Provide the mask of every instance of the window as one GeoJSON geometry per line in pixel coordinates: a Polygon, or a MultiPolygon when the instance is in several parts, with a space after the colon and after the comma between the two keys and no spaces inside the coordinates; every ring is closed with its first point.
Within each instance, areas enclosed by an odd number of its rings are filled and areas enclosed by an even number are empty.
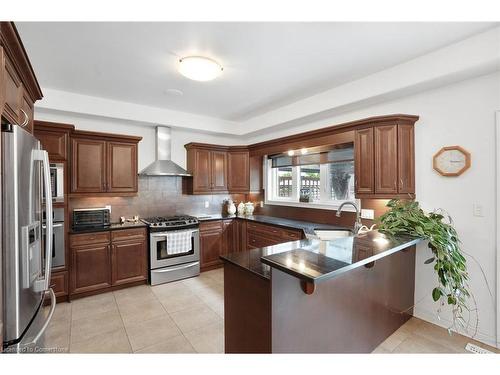
{"type": "Polygon", "coordinates": [[[350,147],[337,149],[322,153],[303,155],[294,157],[278,155],[270,157],[266,164],[267,174],[266,203],[306,207],[336,208],[344,201],[351,201],[355,199],[354,192],[354,171],[353,148],[351,143],[350,147]]]}

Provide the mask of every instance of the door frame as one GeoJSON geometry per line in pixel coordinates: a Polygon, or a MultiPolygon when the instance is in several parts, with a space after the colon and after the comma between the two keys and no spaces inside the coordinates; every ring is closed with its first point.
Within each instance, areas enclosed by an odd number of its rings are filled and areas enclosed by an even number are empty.
{"type": "Polygon", "coordinates": [[[498,230],[498,227],[500,223],[500,110],[495,112],[496,124],[495,128],[496,144],[496,182],[495,193],[496,206],[495,225],[497,229],[496,236],[496,307],[496,347],[500,349],[500,234],[498,230]]]}

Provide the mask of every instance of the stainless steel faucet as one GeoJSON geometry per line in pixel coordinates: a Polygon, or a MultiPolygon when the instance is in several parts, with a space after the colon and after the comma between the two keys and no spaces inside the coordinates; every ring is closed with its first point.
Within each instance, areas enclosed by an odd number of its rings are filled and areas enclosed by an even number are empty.
{"type": "Polygon", "coordinates": [[[354,234],[357,234],[363,225],[361,221],[360,210],[356,203],[351,201],[346,201],[341,204],[338,208],[337,212],[336,213],[336,217],[340,217],[341,216],[341,212],[344,206],[346,205],[350,205],[354,207],[356,211],[356,220],[354,224],[353,229],[354,234]]]}

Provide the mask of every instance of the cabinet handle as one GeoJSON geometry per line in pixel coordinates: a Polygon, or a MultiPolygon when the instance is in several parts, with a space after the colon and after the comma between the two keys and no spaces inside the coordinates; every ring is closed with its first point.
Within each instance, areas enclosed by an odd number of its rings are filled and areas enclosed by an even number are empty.
{"type": "Polygon", "coordinates": [[[28,125],[29,121],[29,117],[26,112],[22,109],[19,110],[23,113],[25,119],[24,120],[20,125],[20,126],[24,128],[25,127],[28,125]]]}
{"type": "Polygon", "coordinates": [[[404,187],[404,183],[402,178],[400,178],[400,188],[403,188],[404,187]]]}

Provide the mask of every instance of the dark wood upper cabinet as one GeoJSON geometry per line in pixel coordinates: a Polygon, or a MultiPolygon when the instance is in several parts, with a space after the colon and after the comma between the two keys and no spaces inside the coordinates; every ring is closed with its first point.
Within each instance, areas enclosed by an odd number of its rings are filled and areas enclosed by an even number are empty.
{"type": "Polygon", "coordinates": [[[228,165],[228,190],[235,193],[242,192],[244,193],[250,191],[250,175],[249,170],[250,166],[249,157],[249,151],[229,151],[227,155],[228,165]]]}
{"type": "Polygon", "coordinates": [[[413,198],[415,193],[415,175],[414,124],[417,118],[402,118],[378,123],[368,128],[356,130],[355,141],[355,164],[356,198],[379,198],[383,199],[400,198],[413,198]]]}
{"type": "Polygon", "coordinates": [[[224,151],[211,151],[211,185],[212,191],[219,191],[224,192],[228,190],[227,177],[227,153],[224,151]]]}
{"type": "Polygon", "coordinates": [[[81,131],[74,131],[71,136],[71,193],[77,195],[93,195],[97,194],[118,195],[127,195],[136,194],[138,190],[138,159],[137,152],[138,142],[143,138],[137,137],[81,131]]]}
{"type": "Polygon", "coordinates": [[[42,98],[42,93],[31,65],[25,49],[13,22],[0,22],[0,114],[7,121],[12,124],[21,126],[27,131],[33,133],[34,102],[42,98]]]}
{"type": "Polygon", "coordinates": [[[81,138],[72,138],[72,154],[71,177],[71,193],[102,193],[107,191],[106,182],[106,141],[102,140],[81,138]]]}
{"type": "Polygon", "coordinates": [[[193,157],[193,164],[191,168],[193,176],[193,190],[196,192],[200,191],[201,192],[211,191],[211,151],[203,149],[196,149],[192,151],[193,157]]]}
{"type": "Polygon", "coordinates": [[[354,146],[355,150],[355,191],[356,195],[361,194],[370,194],[374,193],[375,174],[374,171],[374,161],[373,157],[374,151],[374,133],[373,128],[365,128],[367,129],[356,130],[354,146]]]}
{"type": "Polygon", "coordinates": [[[398,155],[397,124],[393,124],[389,125],[378,126],[374,128],[375,162],[375,194],[398,194],[398,185],[397,178],[398,170],[397,166],[398,160],[398,155]]]}
{"type": "Polygon", "coordinates": [[[239,149],[233,152],[231,147],[202,144],[192,143],[185,145],[187,152],[187,168],[194,178],[187,180],[188,188],[188,193],[195,194],[228,193],[226,192],[245,193],[249,191],[249,160],[248,151],[242,151],[242,147],[236,147],[239,149]]]}
{"type": "Polygon", "coordinates": [[[137,192],[137,173],[138,169],[137,162],[137,143],[109,142],[107,144],[107,179],[108,183],[107,190],[109,192],[137,192]]]}
{"type": "Polygon", "coordinates": [[[414,126],[411,124],[399,124],[398,127],[398,189],[400,194],[415,194],[415,166],[414,126]]]}
{"type": "Polygon", "coordinates": [[[68,160],[69,140],[69,135],[74,129],[74,125],[56,123],[41,121],[34,121],[34,135],[40,141],[43,148],[45,150],[49,153],[49,158],[51,162],[64,161],[68,160]]]}

